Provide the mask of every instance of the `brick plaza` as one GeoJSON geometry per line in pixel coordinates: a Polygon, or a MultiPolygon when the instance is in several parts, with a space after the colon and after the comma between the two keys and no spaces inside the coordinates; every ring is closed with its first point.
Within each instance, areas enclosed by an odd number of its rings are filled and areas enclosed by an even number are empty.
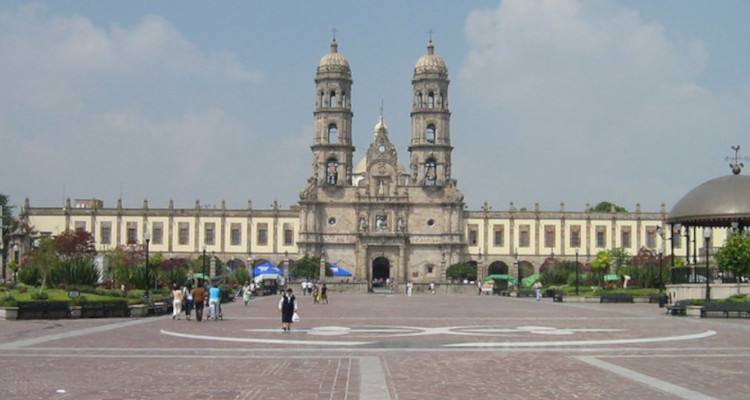
{"type": "Polygon", "coordinates": [[[750,363],[749,319],[671,317],[655,304],[595,304],[492,296],[390,295],[347,295],[331,293],[329,305],[313,305],[311,297],[299,296],[301,321],[287,334],[281,332],[276,296],[253,299],[246,308],[241,302],[224,304],[223,321],[177,321],[168,316],[134,319],[93,319],[0,321],[0,399],[311,399],[393,400],[428,399],[745,399],[750,390],[745,367],[750,363]]]}

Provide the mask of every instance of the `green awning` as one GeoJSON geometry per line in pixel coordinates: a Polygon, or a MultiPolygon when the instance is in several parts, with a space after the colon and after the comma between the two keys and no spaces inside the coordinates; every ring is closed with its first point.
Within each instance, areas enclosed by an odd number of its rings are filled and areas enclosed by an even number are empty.
{"type": "Polygon", "coordinates": [[[540,277],[539,274],[535,274],[528,277],[522,279],[522,286],[525,287],[530,287],[539,280],[540,277]]]}
{"type": "Polygon", "coordinates": [[[518,282],[516,278],[512,276],[505,274],[492,274],[494,275],[489,275],[485,277],[482,279],[483,281],[494,280],[506,280],[511,282],[515,284],[518,282]]]}
{"type": "Polygon", "coordinates": [[[604,276],[604,281],[608,282],[615,281],[619,281],[620,279],[620,277],[618,275],[614,274],[609,274],[604,276]]]}

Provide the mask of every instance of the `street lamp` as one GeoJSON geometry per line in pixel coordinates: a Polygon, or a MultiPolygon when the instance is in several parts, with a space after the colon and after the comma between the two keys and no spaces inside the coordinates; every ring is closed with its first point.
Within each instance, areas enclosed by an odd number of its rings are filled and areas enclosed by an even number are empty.
{"type": "Polygon", "coordinates": [[[206,245],[203,245],[202,251],[203,249],[202,264],[202,276],[204,283],[206,279],[206,267],[207,269],[206,262],[206,245]]]}
{"type": "Polygon", "coordinates": [[[659,291],[660,295],[663,291],[663,258],[664,248],[662,245],[659,249],[658,253],[659,257],[659,280],[658,278],[659,291]]]}
{"type": "Polygon", "coordinates": [[[515,254],[514,262],[514,266],[516,267],[518,275],[518,287],[519,291],[521,289],[522,281],[522,275],[518,253],[515,254]]]}
{"type": "Polygon", "coordinates": [[[146,230],[144,235],[146,247],[145,248],[145,273],[146,277],[145,296],[148,302],[150,298],[149,293],[150,280],[149,267],[149,247],[151,235],[150,237],[150,231],[146,230]]]}
{"type": "Polygon", "coordinates": [[[580,268],[578,265],[578,252],[579,248],[577,247],[575,248],[576,254],[576,296],[578,296],[578,280],[579,272],[578,272],[580,268]]]}
{"type": "Polygon", "coordinates": [[[705,275],[706,282],[705,299],[705,303],[710,302],[710,294],[709,271],[709,259],[710,253],[709,244],[712,232],[711,226],[704,229],[704,235],[706,251],[706,270],[705,275]]]}

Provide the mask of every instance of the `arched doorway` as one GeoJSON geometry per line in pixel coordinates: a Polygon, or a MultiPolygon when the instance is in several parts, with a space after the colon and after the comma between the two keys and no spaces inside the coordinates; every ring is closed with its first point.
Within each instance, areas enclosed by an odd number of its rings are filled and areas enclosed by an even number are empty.
{"type": "Polygon", "coordinates": [[[381,256],[374,259],[372,263],[372,277],[374,282],[384,282],[390,278],[390,261],[386,258],[381,256]]]}
{"type": "Polygon", "coordinates": [[[488,275],[499,274],[507,274],[509,273],[509,269],[507,264],[501,261],[496,261],[491,263],[488,267],[488,275]]]}

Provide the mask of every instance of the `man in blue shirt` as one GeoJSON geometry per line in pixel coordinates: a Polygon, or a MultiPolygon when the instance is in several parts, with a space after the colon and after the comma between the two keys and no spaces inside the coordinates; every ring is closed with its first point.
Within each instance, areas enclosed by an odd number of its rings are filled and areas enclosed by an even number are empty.
{"type": "Polygon", "coordinates": [[[211,286],[209,290],[209,321],[212,317],[215,321],[221,317],[220,308],[220,289],[216,286],[211,286]]]}

